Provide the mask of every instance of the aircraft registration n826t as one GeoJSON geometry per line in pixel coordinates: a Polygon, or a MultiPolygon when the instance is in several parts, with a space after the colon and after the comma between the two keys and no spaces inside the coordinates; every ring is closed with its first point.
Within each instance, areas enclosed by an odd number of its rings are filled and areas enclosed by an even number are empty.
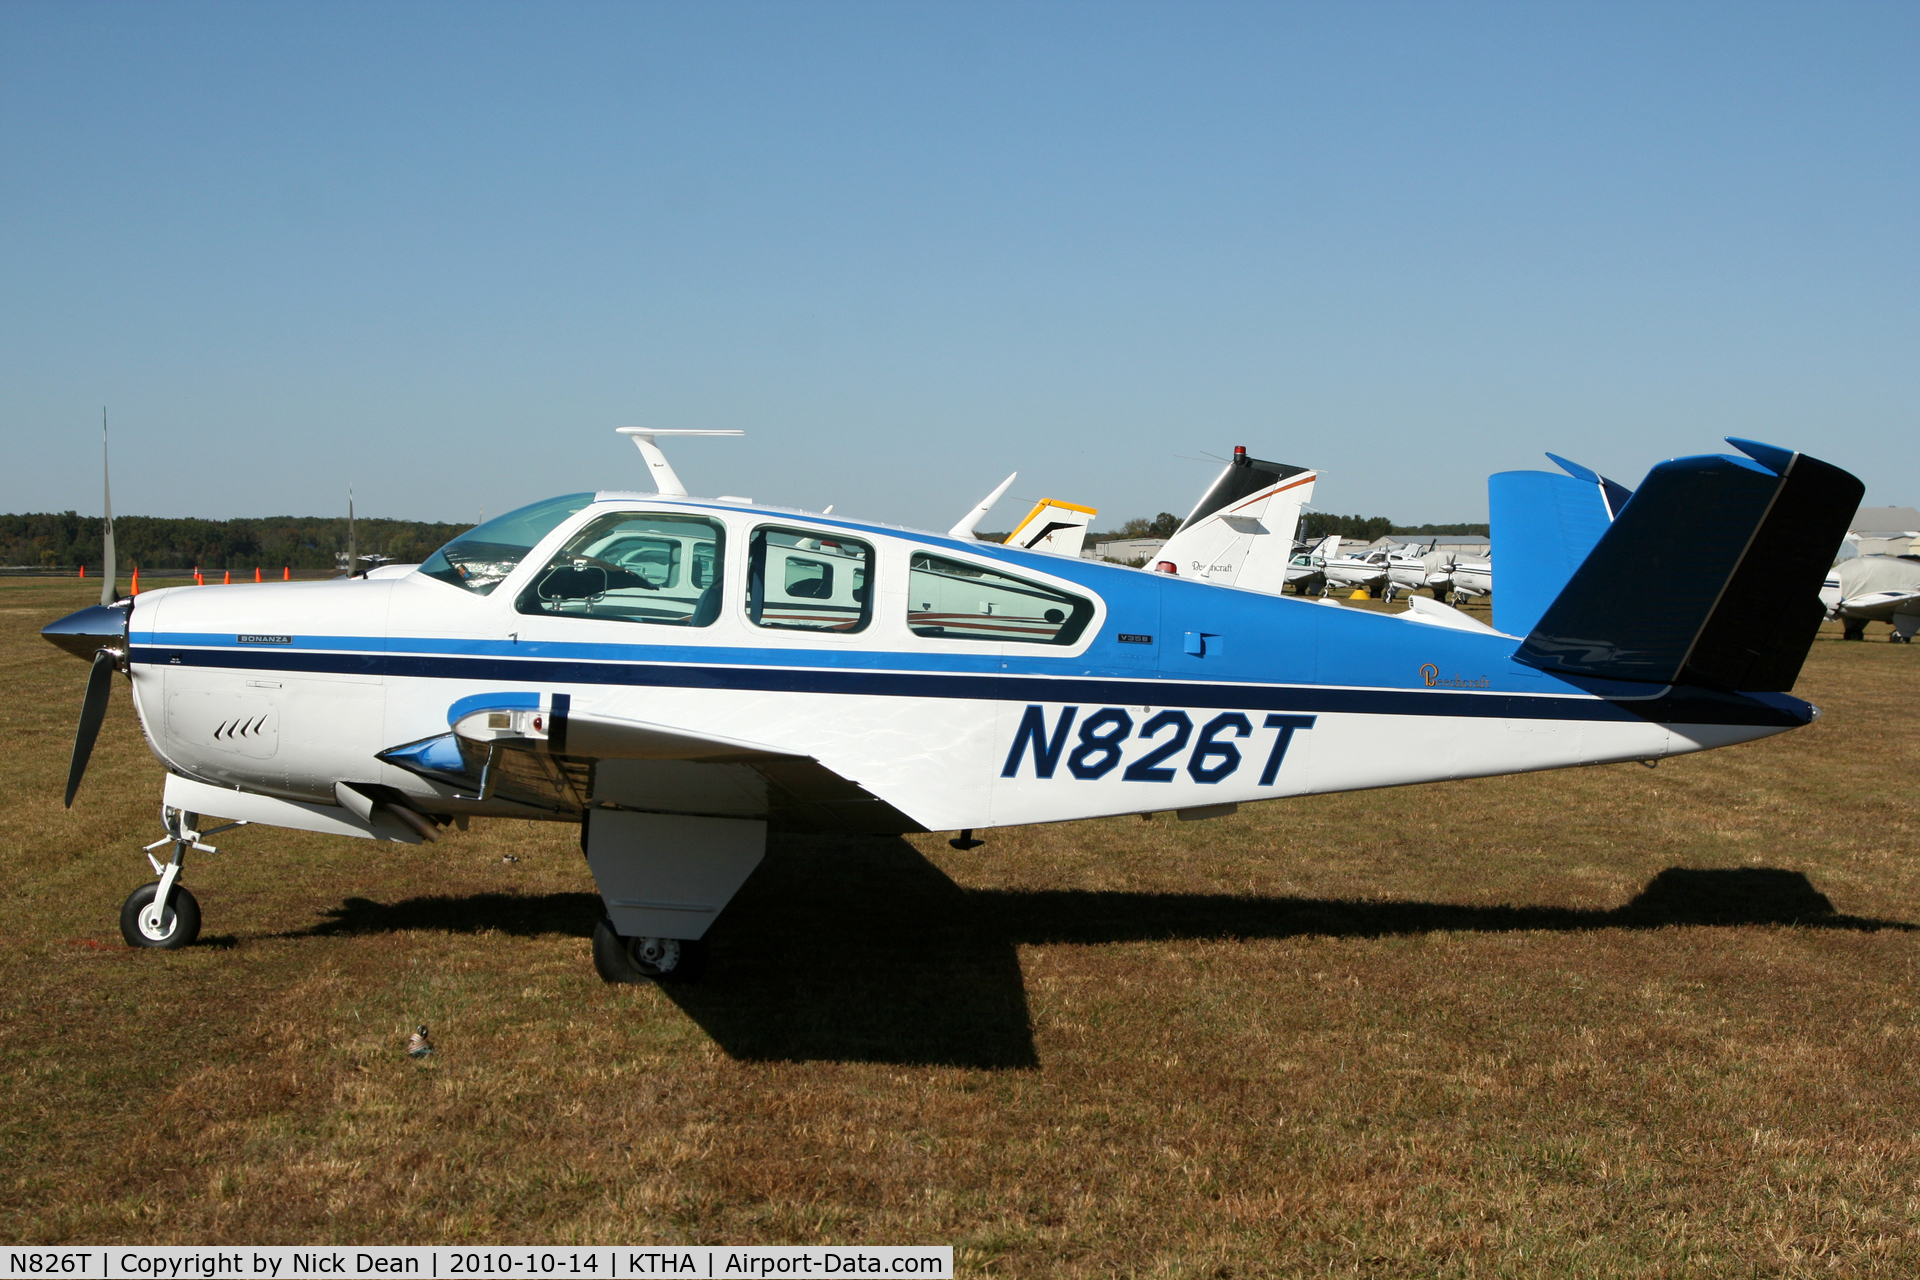
{"type": "Polygon", "coordinates": [[[1820,584],[1862,490],[1855,477],[1802,454],[1737,440],[1745,456],[1693,456],[1658,464],[1598,539],[1557,557],[1513,552],[1546,607],[1525,635],[1504,634],[1432,601],[1395,617],[858,520],[687,495],[663,460],[652,465],[661,493],[585,492],[539,502],[473,528],[422,563],[334,581],[151,591],[104,603],[47,627],[48,639],[93,662],[67,795],[78,786],[115,670],[128,675],[140,724],[167,773],[157,875],[122,907],[122,932],[134,946],[181,947],[198,933],[199,909],[179,877],[189,848],[206,848],[201,816],[416,844],[477,816],[576,822],[606,911],[593,939],[596,967],[609,982],[692,978],[702,966],[706,931],[762,858],[768,831],[892,833],[993,827],[1172,809],[1197,818],[1280,797],[1661,757],[1747,741],[1808,723],[1818,712],[1788,694],[1821,619],[1820,584]]]}

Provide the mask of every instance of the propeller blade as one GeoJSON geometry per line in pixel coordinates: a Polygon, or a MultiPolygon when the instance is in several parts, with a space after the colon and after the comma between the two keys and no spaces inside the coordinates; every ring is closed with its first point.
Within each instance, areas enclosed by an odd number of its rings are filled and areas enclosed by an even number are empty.
{"type": "Polygon", "coordinates": [[[107,709],[116,655],[103,649],[94,656],[77,728],[64,803],[70,809],[87,766],[107,709]]]}
{"type": "Polygon", "coordinates": [[[108,463],[106,411],[103,406],[103,487],[105,515],[102,594],[100,604],[112,605],[116,598],[116,567],[115,548],[110,491],[110,469],[108,463]]]}

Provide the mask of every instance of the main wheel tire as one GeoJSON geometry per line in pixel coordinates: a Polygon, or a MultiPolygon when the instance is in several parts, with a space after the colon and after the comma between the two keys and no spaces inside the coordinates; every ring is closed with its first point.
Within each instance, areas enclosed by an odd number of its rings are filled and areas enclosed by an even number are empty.
{"type": "Polygon", "coordinates": [[[707,950],[704,940],[639,937],[624,937],[616,933],[610,921],[603,917],[595,926],[592,947],[595,969],[604,981],[611,984],[631,984],[651,982],[693,982],[701,976],[706,966],[707,950]]]}
{"type": "Polygon", "coordinates": [[[120,928],[127,945],[138,948],[177,949],[191,945],[197,938],[201,927],[201,913],[196,898],[183,886],[175,884],[171,902],[160,912],[150,912],[159,886],[156,881],[139,887],[125,900],[120,915],[120,928]]]}

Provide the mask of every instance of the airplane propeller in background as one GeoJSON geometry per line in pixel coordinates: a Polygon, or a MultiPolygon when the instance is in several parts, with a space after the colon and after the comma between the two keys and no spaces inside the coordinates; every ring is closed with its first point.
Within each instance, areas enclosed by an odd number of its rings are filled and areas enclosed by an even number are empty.
{"type": "Polygon", "coordinates": [[[110,488],[110,464],[108,445],[106,409],[103,405],[103,478],[104,524],[103,579],[100,605],[111,606],[116,598],[116,559],[110,488]]]}
{"type": "Polygon", "coordinates": [[[109,703],[113,671],[124,660],[130,607],[116,601],[116,563],[107,454],[106,416],[103,408],[103,492],[105,500],[105,516],[102,594],[100,604],[80,611],[47,626],[41,633],[49,640],[77,656],[90,659],[92,663],[77,727],[64,801],[70,809],[83,778],[109,703]]]}

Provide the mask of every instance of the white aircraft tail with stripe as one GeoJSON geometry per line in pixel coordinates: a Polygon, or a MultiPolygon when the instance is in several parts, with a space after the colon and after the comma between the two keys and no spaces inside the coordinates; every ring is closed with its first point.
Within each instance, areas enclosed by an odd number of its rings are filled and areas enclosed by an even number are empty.
{"type": "Polygon", "coordinates": [[[1236,446],[1233,458],[1175,534],[1154,558],[1153,567],[1162,573],[1281,595],[1293,550],[1301,509],[1311,498],[1318,473],[1308,468],[1251,459],[1243,446],[1236,446]]]}

